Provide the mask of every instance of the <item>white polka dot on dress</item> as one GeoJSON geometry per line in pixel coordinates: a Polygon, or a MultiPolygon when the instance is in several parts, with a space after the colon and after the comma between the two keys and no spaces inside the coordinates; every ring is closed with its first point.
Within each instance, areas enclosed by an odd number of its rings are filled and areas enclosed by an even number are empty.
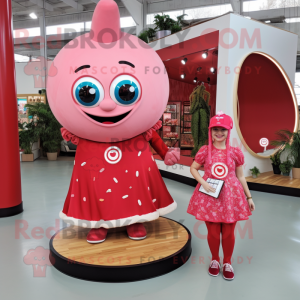
{"type": "Polygon", "coordinates": [[[72,194],[71,197],[74,197],[74,194],[72,194]]]}
{"type": "Polygon", "coordinates": [[[112,179],[117,183],[118,183],[118,180],[115,178],[112,179]]]}
{"type": "Polygon", "coordinates": [[[83,201],[86,201],[86,197],[83,197],[83,201]]]}
{"type": "Polygon", "coordinates": [[[141,154],[141,151],[139,151],[138,156],[142,155],[141,154]]]}
{"type": "Polygon", "coordinates": [[[84,162],[80,165],[82,166],[86,165],[86,162],[84,162]]]}
{"type": "Polygon", "coordinates": [[[152,201],[153,203],[156,202],[156,199],[153,199],[152,201]]]}
{"type": "Polygon", "coordinates": [[[139,171],[136,171],[136,177],[140,176],[139,175],[139,171]]]}
{"type": "Polygon", "coordinates": [[[111,189],[109,189],[105,192],[108,193],[112,192],[111,191],[111,189]]]}
{"type": "Polygon", "coordinates": [[[106,169],[104,168],[103,168],[99,171],[102,172],[106,169]]]}
{"type": "Polygon", "coordinates": [[[128,195],[125,195],[121,198],[125,199],[128,198],[128,195]]]}
{"type": "Polygon", "coordinates": [[[138,203],[141,207],[142,204],[140,200],[138,200],[138,203]]]}

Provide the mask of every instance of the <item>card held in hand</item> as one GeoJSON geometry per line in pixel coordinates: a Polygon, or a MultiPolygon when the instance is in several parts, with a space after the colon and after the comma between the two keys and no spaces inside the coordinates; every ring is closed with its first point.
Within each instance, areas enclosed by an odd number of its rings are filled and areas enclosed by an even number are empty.
{"type": "Polygon", "coordinates": [[[200,186],[199,191],[210,196],[215,197],[213,198],[218,198],[222,188],[224,184],[224,181],[222,180],[217,179],[207,178],[206,182],[215,189],[215,192],[208,192],[204,189],[202,185],[200,186]]]}

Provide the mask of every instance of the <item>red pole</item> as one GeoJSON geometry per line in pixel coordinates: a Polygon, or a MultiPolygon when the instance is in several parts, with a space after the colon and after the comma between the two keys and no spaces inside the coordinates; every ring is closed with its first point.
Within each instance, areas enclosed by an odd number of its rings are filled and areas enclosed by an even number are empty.
{"type": "Polygon", "coordinates": [[[1,141],[0,152],[1,161],[0,168],[0,217],[5,217],[17,214],[23,211],[22,203],[21,188],[20,159],[19,148],[18,129],[17,100],[15,78],[14,46],[13,41],[12,19],[11,0],[0,0],[0,80],[1,84],[0,89],[0,143],[1,141]]]}

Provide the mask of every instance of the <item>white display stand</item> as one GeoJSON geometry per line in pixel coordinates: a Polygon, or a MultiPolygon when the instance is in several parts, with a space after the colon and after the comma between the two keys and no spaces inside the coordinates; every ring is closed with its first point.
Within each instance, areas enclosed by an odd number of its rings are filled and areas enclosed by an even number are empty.
{"type": "MultiPolygon", "coordinates": [[[[234,99],[236,95],[236,74],[234,71],[248,55],[254,52],[262,52],[274,58],[281,66],[287,75],[290,81],[294,83],[297,49],[298,35],[269,25],[261,22],[249,19],[233,13],[229,13],[224,15],[204,22],[189,28],[176,34],[171,35],[149,44],[153,49],[157,51],[176,44],[219,30],[218,65],[217,84],[216,107],[216,111],[222,111],[232,117],[235,122],[233,113],[234,99]]],[[[242,149],[245,157],[244,172],[245,177],[251,175],[249,169],[254,166],[258,167],[261,173],[273,170],[269,159],[257,157],[249,153],[239,137],[235,123],[230,136],[230,145],[242,149]]],[[[189,166],[177,165],[171,167],[164,164],[163,161],[156,160],[160,170],[192,178],[189,166]]],[[[202,170],[199,174],[203,175],[202,170]]]]}

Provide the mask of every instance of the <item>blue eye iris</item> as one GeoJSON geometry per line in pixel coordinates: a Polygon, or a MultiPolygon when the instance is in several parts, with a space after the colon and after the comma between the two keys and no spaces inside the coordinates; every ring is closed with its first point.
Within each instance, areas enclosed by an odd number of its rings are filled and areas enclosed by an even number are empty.
{"type": "Polygon", "coordinates": [[[79,103],[80,104],[84,106],[89,107],[93,106],[97,104],[99,100],[101,95],[99,89],[97,85],[89,81],[83,81],[78,84],[75,90],[75,95],[76,99],[79,103]]]}
{"type": "Polygon", "coordinates": [[[140,90],[139,92],[139,88],[136,83],[130,80],[121,80],[116,86],[114,90],[114,94],[116,99],[120,104],[129,105],[135,102],[139,96],[140,90]]]}

